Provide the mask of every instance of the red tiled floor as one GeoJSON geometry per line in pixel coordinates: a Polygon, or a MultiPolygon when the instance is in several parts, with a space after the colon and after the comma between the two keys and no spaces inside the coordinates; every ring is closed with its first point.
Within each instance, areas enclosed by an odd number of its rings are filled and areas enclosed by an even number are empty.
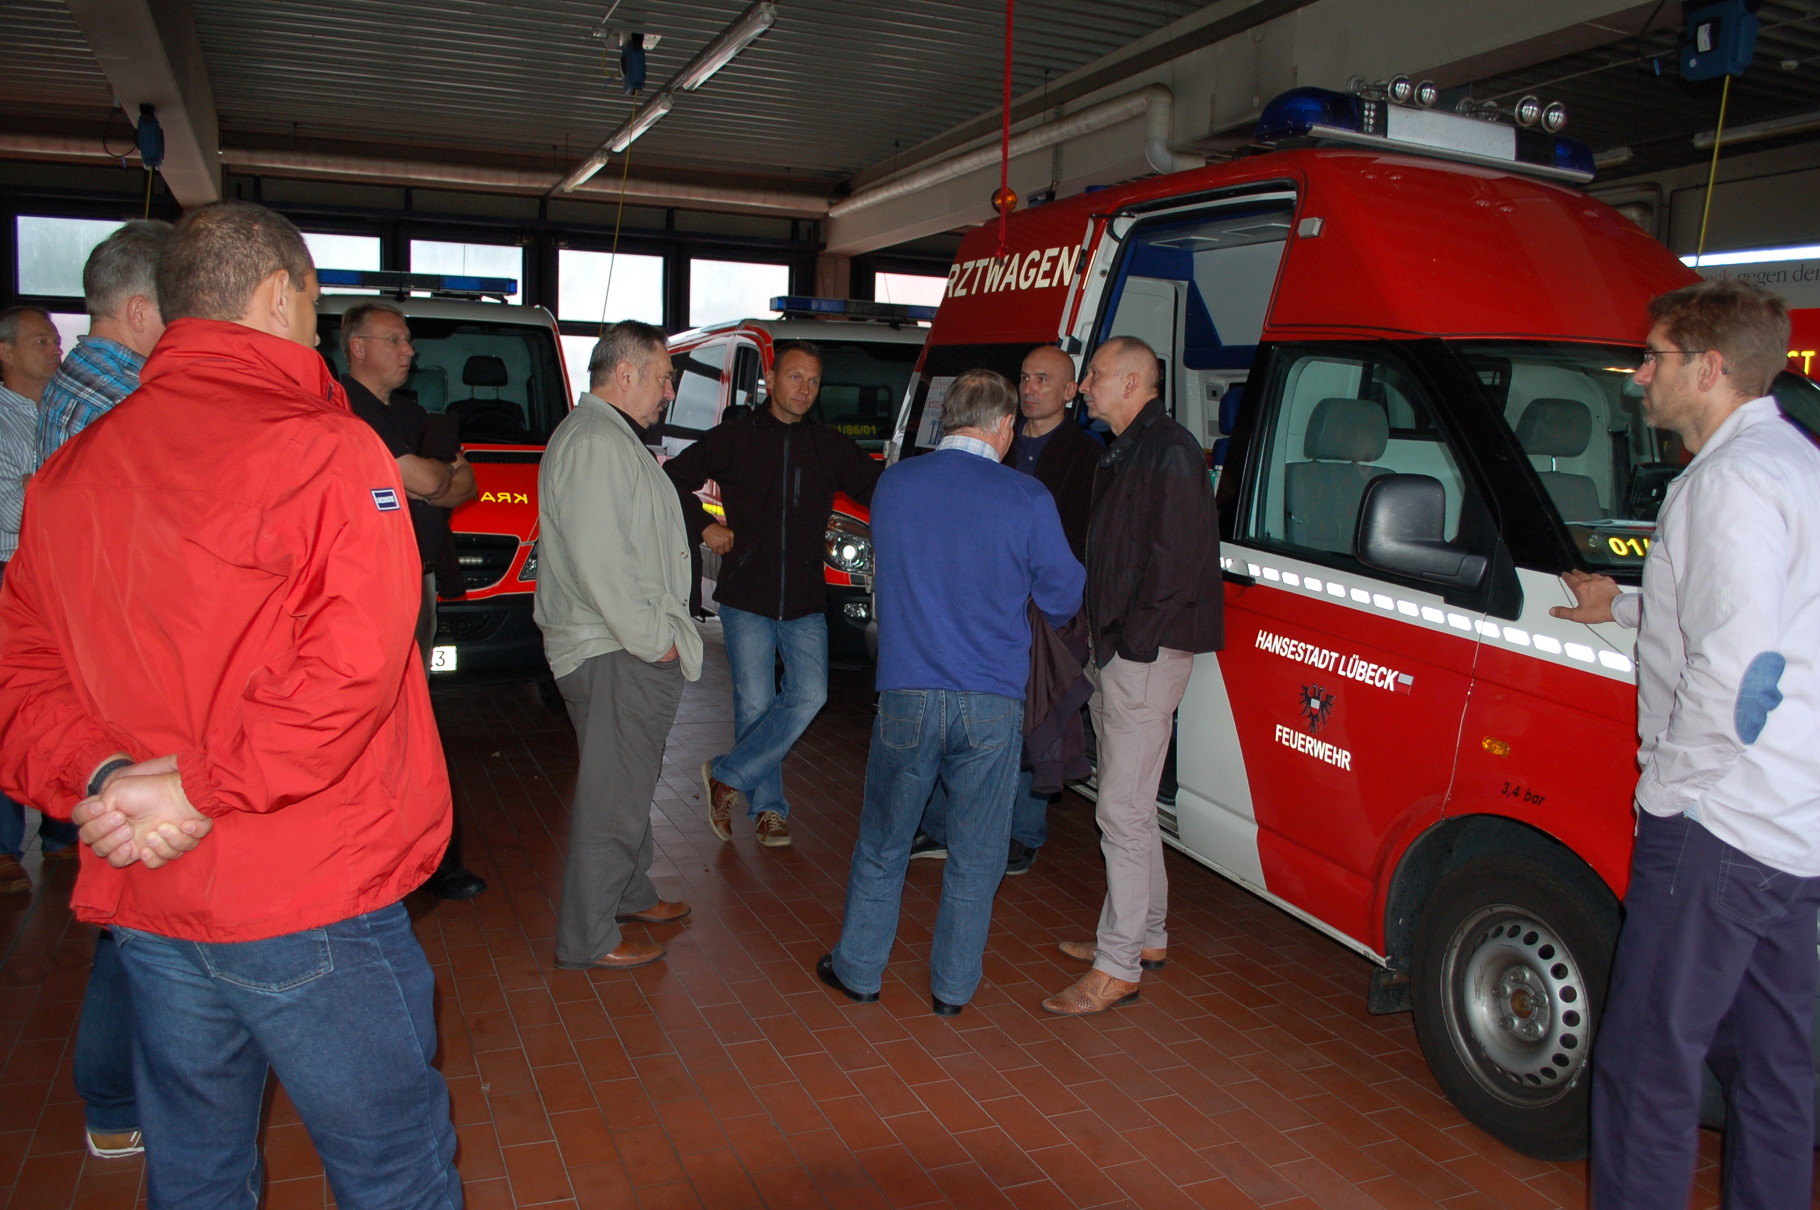
{"type": "MultiPolygon", "coordinates": [[[[1053,942],[1090,936],[1104,882],[1090,806],[1070,794],[1051,813],[1052,840],[1030,874],[1002,885],[980,994],[958,1019],[931,1016],[925,970],[941,863],[911,864],[899,938],[878,1005],[853,1005],[821,987],[810,966],[835,938],[859,804],[871,698],[865,674],[835,673],[830,704],[786,765],[795,846],[763,851],[744,828],[723,845],[706,829],[696,769],[731,733],[724,659],[713,626],[705,677],[686,691],[654,806],[659,893],[695,905],[688,921],[643,930],[670,946],[665,962],[624,974],[555,971],[550,961],[574,743],[566,718],[527,687],[436,687],[437,712],[451,760],[468,861],[492,886],[465,903],[409,902],[439,985],[440,1066],[449,1078],[469,1207],[911,1210],[915,1208],[1322,1210],[1584,1210],[1584,1165],[1536,1163],[1507,1150],[1462,1120],[1429,1079],[1407,1018],[1364,1014],[1365,960],[1173,853],[1170,967],[1147,980],[1140,1005],[1088,1021],[1050,1018],[1035,1006],[1080,973],[1053,942]]],[[[68,1049],[93,941],[67,914],[71,870],[58,869],[29,896],[0,898],[0,1207],[129,1210],[144,1199],[142,1161],[96,1161],[83,1154],[68,1049]]],[[[288,1099],[275,1089],[265,1135],[269,1210],[330,1205],[319,1161],[288,1099]]],[[[1692,1208],[1717,1204],[1717,1138],[1706,1135],[1692,1208]]]]}

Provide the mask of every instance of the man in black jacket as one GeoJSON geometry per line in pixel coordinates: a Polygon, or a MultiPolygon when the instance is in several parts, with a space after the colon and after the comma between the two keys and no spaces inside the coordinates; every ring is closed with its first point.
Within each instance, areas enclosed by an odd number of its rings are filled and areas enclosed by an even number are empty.
{"type": "Polygon", "coordinates": [[[1073,987],[1042,1002],[1045,1010],[1067,1016],[1095,1013],[1136,1001],[1142,969],[1159,969],[1165,961],[1167,887],[1155,800],[1174,713],[1187,686],[1194,654],[1220,649],[1222,637],[1222,588],[1216,506],[1202,449],[1191,434],[1165,414],[1158,393],[1159,361],[1143,341],[1119,336],[1100,345],[1080,386],[1092,416],[1106,421],[1116,437],[1097,465],[1087,543],[1085,604],[1091,639],[1092,714],[1099,745],[1097,818],[1107,865],[1107,894],[1094,943],[1062,942],[1063,952],[1094,965],[1073,987]]]}
{"type": "Polygon", "coordinates": [[[843,491],[865,504],[882,469],[850,439],[807,416],[820,389],[820,351],[805,342],[782,342],[775,347],[765,409],[717,427],[665,465],[681,495],[688,529],[723,558],[716,593],[733,683],[736,744],[730,753],[702,763],[711,827],[723,841],[731,839],[732,810],[743,792],[761,846],[774,847],[791,844],[781,777],[782,760],[827,699],[828,656],[823,565],[826,525],[835,494],[843,491]],[[726,520],[717,523],[694,494],[710,478],[718,483],[726,520]],[[779,656],[785,668],[780,690],[774,676],[779,656]]]}

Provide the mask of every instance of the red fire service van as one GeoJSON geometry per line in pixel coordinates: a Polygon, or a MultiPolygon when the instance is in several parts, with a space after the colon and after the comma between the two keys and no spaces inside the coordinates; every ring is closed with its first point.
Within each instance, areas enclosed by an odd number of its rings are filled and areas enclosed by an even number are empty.
{"type": "MultiPolygon", "coordinates": [[[[805,341],[815,344],[823,354],[822,385],[812,417],[851,437],[867,452],[882,458],[897,410],[921,349],[934,308],[864,301],[781,296],[770,300],[781,319],[751,318],[715,324],[679,333],[668,340],[676,371],[676,394],[662,425],[662,457],[674,456],[735,411],[765,406],[765,386],[777,341],[805,341]]],[[[823,556],[830,657],[840,667],[860,666],[869,661],[865,632],[871,618],[871,548],[868,510],[843,493],[836,496],[826,529],[823,556]]],[[[702,604],[711,607],[721,557],[702,547],[702,604]]],[[[709,511],[718,511],[718,490],[711,481],[700,494],[709,511]]]]}
{"type": "MultiPolygon", "coordinates": [[[[1219,482],[1226,650],[1199,658],[1179,714],[1178,798],[1161,816],[1168,842],[1372,960],[1371,1009],[1410,1010],[1436,1081],[1469,1119],[1523,1152],[1557,1158],[1584,1150],[1588,1070],[1627,873],[1637,748],[1631,632],[1553,620],[1548,607],[1570,600],[1557,577],[1575,567],[1637,583],[1664,488],[1685,462],[1673,437],[1646,426],[1635,382],[1649,299],[1696,276],[1638,227],[1568,186],[1591,178],[1589,150],[1557,135],[1424,109],[1395,83],[1350,94],[1298,88],[1265,108],[1254,152],[1211,167],[1111,187],[1013,215],[1002,251],[996,222],[965,238],[895,432],[892,455],[913,456],[940,439],[940,401],[955,374],[984,365],[1013,377],[1031,346],[1058,343],[1082,365],[1107,337],[1137,335],[1161,353],[1165,404],[1204,444],[1219,482]]],[[[1817,392],[1788,374],[1779,389],[1800,407],[1817,392]]]]}
{"type": "MultiPolygon", "coordinates": [[[[324,269],[318,275],[324,286],[378,291],[407,315],[416,355],[405,387],[427,411],[456,416],[464,451],[475,472],[479,498],[453,511],[452,524],[465,595],[440,601],[430,672],[432,680],[542,680],[549,676],[532,610],[536,571],[537,473],[545,443],[572,404],[554,318],[544,308],[509,305],[500,300],[516,292],[516,282],[506,279],[324,269]]],[[[325,294],[319,301],[319,349],[339,376],[346,368],[340,344],[340,319],[347,309],[372,297],[355,294],[325,294]]]]}

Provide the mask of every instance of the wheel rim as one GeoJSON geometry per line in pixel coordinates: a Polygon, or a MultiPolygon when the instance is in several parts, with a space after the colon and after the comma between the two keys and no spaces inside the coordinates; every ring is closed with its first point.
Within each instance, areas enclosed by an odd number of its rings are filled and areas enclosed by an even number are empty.
{"type": "Polygon", "coordinates": [[[1446,952],[1444,1012],[1450,1036],[1479,1084],[1513,1105],[1534,1106],[1555,1101],[1573,1088],[1585,1068],[1591,1044],[1590,1011],[1586,984],[1574,955],[1553,929],[1530,913],[1510,904],[1484,906],[1462,921],[1450,938],[1446,952]]]}

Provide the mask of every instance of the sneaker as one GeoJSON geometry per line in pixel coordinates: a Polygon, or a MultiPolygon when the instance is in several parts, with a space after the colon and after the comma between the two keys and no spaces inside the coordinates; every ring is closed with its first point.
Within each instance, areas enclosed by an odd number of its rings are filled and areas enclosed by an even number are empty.
{"type": "Polygon", "coordinates": [[[910,852],[910,859],[924,858],[945,859],[949,856],[947,848],[925,833],[919,831],[914,837],[910,852]]]}
{"type": "Polygon", "coordinates": [[[141,1131],[136,1129],[122,1132],[99,1132],[88,1128],[85,1132],[88,1153],[96,1158],[103,1159],[123,1158],[143,1153],[144,1149],[141,1131]]]}
{"type": "Polygon", "coordinates": [[[1015,840],[1010,840],[1007,865],[1005,871],[1006,876],[1022,875],[1029,871],[1039,850],[1025,845],[1015,840]]]}
{"type": "Polygon", "coordinates": [[[783,847],[792,845],[792,839],[783,815],[773,810],[767,810],[759,813],[756,820],[756,835],[759,843],[766,847],[783,847]]]}
{"type": "Polygon", "coordinates": [[[31,888],[30,879],[16,858],[9,855],[0,855],[0,893],[16,893],[29,892],[31,888]]]}
{"type": "Polygon", "coordinates": [[[732,813],[738,802],[739,791],[713,777],[713,762],[711,758],[702,762],[701,773],[708,804],[708,819],[711,829],[722,842],[732,840],[731,825],[732,813]]]}

